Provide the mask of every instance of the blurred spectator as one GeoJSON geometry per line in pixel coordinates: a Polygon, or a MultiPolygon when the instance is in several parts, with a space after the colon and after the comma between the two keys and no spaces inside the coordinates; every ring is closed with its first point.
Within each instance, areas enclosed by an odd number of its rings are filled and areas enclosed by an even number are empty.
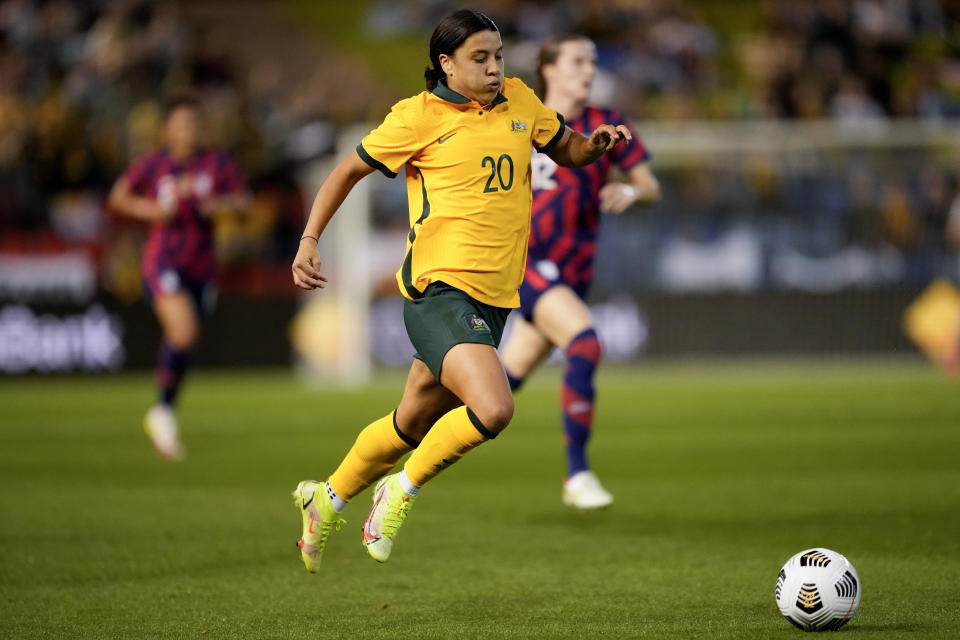
{"type": "Polygon", "coordinates": [[[57,244],[86,245],[94,255],[106,254],[103,270],[108,288],[123,299],[131,298],[129,246],[138,244],[130,238],[141,232],[115,220],[109,233],[102,204],[105,192],[131,158],[155,146],[161,123],[161,101],[173,88],[196,87],[208,108],[206,142],[232,150],[241,160],[257,192],[253,214],[240,225],[226,225],[216,234],[227,263],[276,260],[285,263],[288,246],[296,237],[304,208],[293,176],[298,164],[330,151],[333,137],[329,131],[322,141],[294,154],[288,148],[292,106],[279,85],[262,72],[248,95],[244,76],[226,44],[228,36],[223,30],[184,20],[177,3],[144,0],[81,2],[73,0],[5,0],[0,3],[0,194],[0,222],[8,250],[19,236],[29,243],[35,230],[54,238],[57,244]]]}
{"type": "Polygon", "coordinates": [[[946,227],[946,234],[948,241],[950,247],[960,255],[960,191],[959,189],[950,207],[946,227]]]}
{"type": "MultiPolygon", "coordinates": [[[[98,258],[110,290],[126,299],[134,296],[137,279],[128,277],[138,230],[104,218],[101,204],[105,191],[132,158],[155,145],[161,117],[160,100],[172,89],[193,85],[208,107],[207,142],[231,150],[250,179],[255,198],[250,216],[217,229],[218,252],[227,267],[223,291],[268,291],[287,276],[286,259],[303,219],[304,205],[296,177],[304,165],[330,152],[343,125],[380,117],[398,97],[380,80],[399,71],[388,61],[368,61],[345,48],[321,57],[304,51],[303,40],[293,41],[287,22],[269,25],[268,14],[284,13],[277,3],[168,2],[159,0],[0,0],[0,248],[84,246],[98,258]],[[261,35],[255,48],[237,33],[261,35]]],[[[935,0],[750,0],[730,4],[691,0],[557,0],[478,0],[476,5],[496,19],[511,53],[508,74],[533,79],[534,53],[546,35],[576,30],[596,41],[600,65],[591,100],[642,120],[767,119],[820,120],[878,126],[902,117],[942,123],[960,119],[960,4],[935,0]]],[[[784,154],[762,153],[701,157],[661,171],[669,208],[615,224],[642,227],[645,237],[635,243],[652,250],[677,238],[713,243],[734,228],[756,233],[766,253],[789,249],[823,256],[849,246],[919,253],[945,251],[943,229],[955,180],[949,155],[937,155],[930,145],[902,154],[902,144],[883,151],[855,149],[784,154]]],[[[361,26],[368,38],[423,38],[421,30],[457,4],[451,0],[371,1],[361,26]]],[[[393,198],[374,197],[375,219],[399,230],[408,224],[395,201],[406,193],[393,198]]],[[[642,269],[624,275],[647,287],[642,269]]],[[[416,68],[402,70],[419,81],[416,68]]]]}
{"type": "Polygon", "coordinates": [[[839,123],[853,126],[881,122],[886,119],[885,113],[878,103],[867,93],[865,85],[860,78],[852,75],[844,75],[840,82],[837,91],[829,101],[828,112],[831,117],[839,123]]]}

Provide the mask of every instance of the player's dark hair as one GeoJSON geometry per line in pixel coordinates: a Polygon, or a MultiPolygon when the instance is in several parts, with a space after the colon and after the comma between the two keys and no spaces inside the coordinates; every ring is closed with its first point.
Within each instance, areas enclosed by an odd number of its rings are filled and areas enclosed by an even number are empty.
{"type": "Polygon", "coordinates": [[[543,42],[539,51],[537,70],[537,89],[541,96],[545,98],[546,88],[546,82],[543,76],[542,70],[544,66],[555,63],[559,55],[564,43],[583,40],[590,41],[588,37],[581,34],[569,33],[551,37],[543,42]]]}
{"type": "Polygon", "coordinates": [[[168,119],[173,112],[182,107],[186,107],[196,110],[200,109],[201,102],[199,97],[195,92],[188,90],[181,90],[167,96],[164,102],[163,109],[164,117],[168,119]]]}
{"type": "Polygon", "coordinates": [[[439,55],[444,54],[450,56],[473,34],[482,31],[500,32],[493,20],[481,12],[469,9],[461,9],[448,15],[437,25],[430,39],[429,52],[429,58],[432,66],[426,66],[424,74],[427,91],[434,91],[439,81],[446,78],[439,61],[439,55]]]}

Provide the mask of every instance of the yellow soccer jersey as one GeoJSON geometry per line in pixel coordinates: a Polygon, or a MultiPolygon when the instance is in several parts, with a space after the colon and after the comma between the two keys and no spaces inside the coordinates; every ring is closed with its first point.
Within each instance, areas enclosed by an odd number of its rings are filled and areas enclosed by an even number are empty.
{"type": "Polygon", "coordinates": [[[441,281],[458,288],[483,303],[506,308],[517,307],[527,251],[532,199],[530,180],[531,145],[546,152],[561,139],[565,126],[561,115],[543,105],[531,89],[517,78],[508,78],[488,109],[441,84],[431,93],[425,92],[395,104],[383,123],[364,138],[356,151],[367,163],[392,178],[405,164],[411,229],[404,261],[396,276],[403,296],[418,299],[430,282],[441,281]]]}

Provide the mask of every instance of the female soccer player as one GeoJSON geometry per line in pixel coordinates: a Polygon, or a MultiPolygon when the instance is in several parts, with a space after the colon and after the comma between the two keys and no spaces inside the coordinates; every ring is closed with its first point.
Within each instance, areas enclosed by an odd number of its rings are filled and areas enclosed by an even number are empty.
{"type": "Polygon", "coordinates": [[[158,453],[168,459],[181,459],[184,454],[174,413],[174,403],[188,364],[188,356],[199,336],[201,314],[211,311],[215,296],[214,282],[215,268],[212,216],[222,211],[238,211],[246,206],[247,198],[243,180],[237,166],[226,154],[199,147],[199,102],[187,95],[174,98],[168,103],[164,132],[166,147],[136,159],[111,190],[107,203],[112,210],[152,225],[142,260],[143,278],[163,333],[156,370],[160,402],[146,413],[144,426],[158,453]]]}
{"type": "MultiPolygon", "coordinates": [[[[614,499],[588,467],[585,447],[592,431],[594,404],[594,372],[602,353],[592,319],[584,299],[594,274],[594,259],[599,211],[622,212],[635,203],[648,204],[660,200],[660,188],[647,163],[648,155],[640,139],[634,137],[593,164],[583,168],[564,168],[548,154],[534,153],[532,178],[534,198],[528,260],[520,293],[521,315],[503,350],[503,360],[512,389],[517,389],[528,375],[548,356],[554,347],[563,348],[567,361],[561,393],[562,419],[566,442],[567,472],[562,495],[564,503],[583,510],[608,506],[614,499]],[[610,170],[615,162],[629,178],[629,183],[609,181],[610,170]]],[[[570,35],[549,40],[540,48],[539,71],[545,91],[544,104],[562,114],[572,130],[587,133],[600,122],[609,123],[630,130],[620,113],[586,105],[596,68],[595,44],[583,36],[570,35]]]]}
{"type": "Polygon", "coordinates": [[[293,494],[302,519],[301,557],[308,571],[317,571],[330,531],[342,522],[337,513],[362,490],[379,479],[362,537],[369,554],[378,561],[387,561],[399,528],[424,484],[476,446],[497,436],[509,423],[515,405],[497,348],[508,311],[518,305],[529,231],[531,192],[528,180],[532,145],[565,166],[584,166],[632,135],[627,128],[600,123],[588,138],[569,130],[556,112],[548,108],[518,79],[503,77],[502,41],[491,18],[473,10],[460,10],[443,19],[430,37],[430,66],[425,73],[427,91],[396,104],[380,126],[331,172],[316,196],[292,269],[295,285],[307,290],[325,286],[316,245],[320,234],[355,183],[376,169],[390,177],[405,169],[411,223],[406,255],[396,279],[405,298],[404,325],[417,352],[398,408],[363,429],[337,469],[325,482],[302,481],[293,494]],[[400,472],[383,477],[407,452],[414,450],[400,472]]]}

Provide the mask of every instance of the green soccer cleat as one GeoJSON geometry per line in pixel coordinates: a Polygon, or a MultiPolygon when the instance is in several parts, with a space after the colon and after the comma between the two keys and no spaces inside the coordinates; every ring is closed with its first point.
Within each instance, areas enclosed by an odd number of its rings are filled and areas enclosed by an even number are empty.
{"type": "Polygon", "coordinates": [[[384,562],[389,558],[399,528],[405,519],[416,498],[404,492],[398,480],[399,473],[384,477],[375,487],[372,508],[363,527],[363,543],[371,557],[379,562],[384,562]]]}
{"type": "Polygon", "coordinates": [[[313,573],[319,570],[324,548],[331,531],[341,529],[346,522],[339,515],[333,507],[326,489],[326,483],[307,480],[299,483],[293,494],[296,505],[302,514],[302,537],[297,544],[301,552],[301,558],[307,570],[313,573]]]}

